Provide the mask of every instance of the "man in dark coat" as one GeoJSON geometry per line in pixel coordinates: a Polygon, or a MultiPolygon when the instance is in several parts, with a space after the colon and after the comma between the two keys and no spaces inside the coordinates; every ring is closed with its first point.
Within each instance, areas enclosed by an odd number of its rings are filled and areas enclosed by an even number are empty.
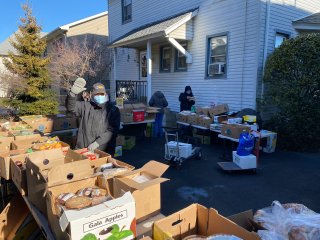
{"type": "MultiPolygon", "coordinates": [[[[80,149],[86,147],[91,151],[98,149],[105,151],[110,147],[115,146],[115,139],[120,127],[120,111],[114,106],[110,105],[107,93],[103,84],[99,83],[94,84],[91,93],[91,101],[77,101],[77,95],[85,90],[86,81],[82,78],[78,78],[73,85],[67,97],[66,104],[67,110],[74,113],[80,120],[77,139],[76,148],[80,149]]],[[[109,153],[113,154],[114,152],[109,153]]]]}
{"type": "Polygon", "coordinates": [[[164,95],[161,91],[156,91],[152,96],[150,100],[149,101],[149,106],[159,108],[159,113],[156,114],[156,117],[153,129],[154,133],[152,134],[156,137],[161,137],[163,134],[162,124],[164,112],[164,108],[168,106],[168,103],[164,95]]]}
{"type": "Polygon", "coordinates": [[[190,86],[186,86],[184,92],[180,94],[179,98],[180,104],[180,111],[184,111],[186,110],[190,111],[192,106],[195,104],[195,99],[193,95],[192,90],[190,86]]]}

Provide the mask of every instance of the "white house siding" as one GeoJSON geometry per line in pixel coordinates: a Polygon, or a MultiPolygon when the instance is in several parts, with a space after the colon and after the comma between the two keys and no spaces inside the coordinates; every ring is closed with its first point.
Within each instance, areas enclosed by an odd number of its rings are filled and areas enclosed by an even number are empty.
{"type": "MultiPolygon", "coordinates": [[[[320,0],[270,0],[269,28],[267,40],[267,53],[268,55],[274,51],[275,39],[276,32],[281,32],[289,34],[291,38],[297,36],[297,32],[295,30],[292,25],[292,21],[296,20],[309,15],[320,11],[320,0]]],[[[262,24],[260,28],[260,55],[259,60],[258,83],[258,96],[261,96],[262,76],[262,72],[264,61],[263,57],[264,53],[265,45],[265,37],[266,25],[262,24]]],[[[266,21],[266,0],[261,0],[261,21],[264,22],[266,21]]]]}
{"type": "Polygon", "coordinates": [[[177,39],[188,40],[192,40],[193,38],[193,23],[194,21],[192,20],[190,21],[189,21],[185,24],[182,25],[169,34],[169,38],[170,37],[177,39]]]}
{"type": "MultiPolygon", "coordinates": [[[[110,41],[113,41],[134,29],[147,24],[151,22],[154,22],[196,7],[200,5],[201,0],[163,0],[159,1],[141,0],[132,0],[132,21],[126,24],[122,24],[122,17],[121,0],[108,0],[109,20],[109,31],[110,41]]],[[[214,0],[209,0],[210,3],[214,0]]]]}
{"type": "Polygon", "coordinates": [[[178,111],[179,107],[178,97],[186,85],[191,85],[195,96],[197,100],[196,103],[199,106],[206,106],[214,102],[224,102],[229,104],[232,110],[237,110],[246,107],[255,108],[257,64],[258,40],[258,30],[257,32],[259,13],[259,2],[255,0],[248,0],[248,5],[246,9],[246,1],[230,0],[226,1],[203,1],[200,7],[199,12],[194,21],[194,36],[193,40],[188,42],[188,51],[193,55],[193,63],[188,65],[188,72],[174,72],[174,50],[172,53],[172,64],[170,73],[159,73],[159,45],[154,45],[152,51],[153,66],[152,87],[153,91],[160,90],[164,92],[172,109],[178,111]],[[207,46],[206,37],[210,35],[228,32],[229,33],[228,75],[226,79],[205,79],[206,50],[207,46]]]}
{"type": "MultiPolygon", "coordinates": [[[[0,80],[0,98],[8,96],[7,95],[7,87],[1,79],[0,80]]],[[[4,67],[3,61],[4,57],[2,56],[0,56],[0,74],[6,71],[7,71],[5,65],[4,67]]]]}

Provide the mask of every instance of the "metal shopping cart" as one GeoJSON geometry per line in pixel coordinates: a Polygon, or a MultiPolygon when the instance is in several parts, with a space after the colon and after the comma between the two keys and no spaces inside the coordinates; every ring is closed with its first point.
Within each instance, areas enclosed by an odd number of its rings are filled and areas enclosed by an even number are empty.
{"type": "Polygon", "coordinates": [[[164,159],[172,165],[173,165],[178,169],[182,168],[181,167],[183,162],[189,159],[197,159],[199,160],[203,158],[202,151],[201,147],[193,147],[192,144],[188,143],[184,143],[179,141],[179,129],[177,128],[164,127],[165,138],[166,142],[165,147],[165,152],[164,159]]]}

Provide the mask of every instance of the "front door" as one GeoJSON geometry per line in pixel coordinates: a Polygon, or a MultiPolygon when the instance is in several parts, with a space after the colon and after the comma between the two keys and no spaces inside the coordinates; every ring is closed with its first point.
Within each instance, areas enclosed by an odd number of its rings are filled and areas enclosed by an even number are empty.
{"type": "Polygon", "coordinates": [[[140,54],[140,79],[142,80],[146,80],[147,76],[147,52],[145,51],[141,51],[140,54]]]}

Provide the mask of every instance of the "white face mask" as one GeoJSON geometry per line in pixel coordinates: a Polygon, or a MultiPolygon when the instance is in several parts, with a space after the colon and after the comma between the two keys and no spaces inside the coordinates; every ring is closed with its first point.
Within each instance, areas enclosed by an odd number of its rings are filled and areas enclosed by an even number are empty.
{"type": "Polygon", "coordinates": [[[109,99],[108,95],[96,95],[95,97],[94,95],[94,99],[93,97],[95,103],[99,104],[103,104],[109,101],[109,99]]]}

